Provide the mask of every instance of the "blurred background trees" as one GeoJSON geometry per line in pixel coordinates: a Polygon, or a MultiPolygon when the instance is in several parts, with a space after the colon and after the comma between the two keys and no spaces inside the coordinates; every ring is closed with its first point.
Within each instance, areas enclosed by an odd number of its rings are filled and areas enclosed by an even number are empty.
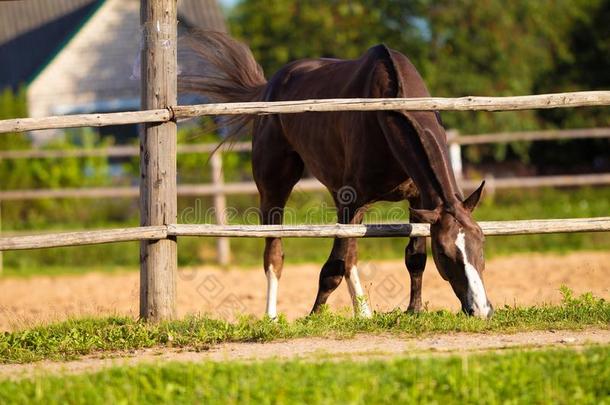
{"type": "MultiPolygon", "coordinates": [[[[372,45],[383,43],[406,54],[421,72],[432,95],[450,97],[470,95],[505,96],[582,90],[607,89],[610,85],[610,0],[546,0],[540,1],[454,0],[314,0],[306,2],[295,0],[241,0],[233,9],[230,16],[231,33],[248,43],[269,77],[284,63],[298,58],[315,57],[356,58],[372,45]]],[[[469,134],[536,129],[605,126],[610,125],[610,116],[605,109],[582,109],[488,113],[476,112],[442,113],[446,126],[469,134]]],[[[567,142],[535,148],[529,143],[489,146],[489,152],[496,161],[512,156],[529,161],[568,155],[570,159],[591,159],[601,150],[610,155],[610,144],[608,140],[567,142]]],[[[470,159],[477,160],[484,158],[485,148],[469,152],[470,159]]]]}

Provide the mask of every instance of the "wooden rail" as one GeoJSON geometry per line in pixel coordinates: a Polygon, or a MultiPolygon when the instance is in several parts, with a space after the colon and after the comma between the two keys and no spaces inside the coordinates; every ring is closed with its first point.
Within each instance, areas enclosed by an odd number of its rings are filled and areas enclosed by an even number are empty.
{"type": "MultiPolygon", "coordinates": [[[[131,198],[139,196],[139,189],[136,185],[131,187],[102,187],[80,188],[52,189],[12,190],[0,192],[0,201],[23,200],[31,200],[51,198],[131,198]]],[[[186,184],[177,186],[177,194],[180,196],[211,196],[219,194],[254,194],[258,192],[254,182],[238,182],[236,183],[228,183],[220,185],[210,184],[186,184]]],[[[297,190],[306,191],[325,190],[324,186],[318,181],[314,179],[303,179],[295,186],[297,190]]]]}
{"type": "MultiPolygon", "coordinates": [[[[0,237],[0,251],[33,249],[66,246],[76,246],[142,240],[159,240],[181,236],[214,237],[247,237],[326,238],[330,237],[347,238],[380,237],[404,237],[429,236],[429,225],[425,224],[404,224],[319,225],[234,225],[190,224],[174,224],[159,226],[149,226],[128,228],[26,235],[0,237]]],[[[603,232],[610,231],[610,217],[591,218],[502,221],[484,221],[478,222],[486,236],[494,236],[580,232],[603,232]]]]}
{"type": "Polygon", "coordinates": [[[19,118],[0,121],[0,133],[88,126],[100,126],[166,122],[181,118],[190,118],[208,115],[274,114],[282,113],[360,111],[400,110],[419,111],[505,111],[593,106],[610,106],[610,91],[586,91],[577,92],[505,97],[479,97],[471,96],[456,98],[442,98],[438,97],[418,98],[343,99],[305,100],[270,102],[224,103],[178,106],[142,111],[96,114],[87,114],[32,118],[19,118]]]}
{"type": "Polygon", "coordinates": [[[571,139],[604,138],[610,138],[610,128],[587,128],[585,129],[546,130],[534,131],[526,131],[499,133],[468,135],[461,135],[455,136],[449,139],[449,143],[454,143],[462,145],[470,145],[494,143],[505,143],[521,141],[545,141],[571,139]]]}
{"type": "Polygon", "coordinates": [[[71,246],[78,246],[119,242],[149,240],[158,240],[167,238],[167,226],[145,226],[143,227],[121,228],[111,229],[67,232],[51,233],[46,233],[31,235],[5,236],[0,238],[0,250],[19,250],[71,246]]]}
{"type": "MultiPolygon", "coordinates": [[[[447,131],[450,136],[448,140],[450,144],[469,145],[496,143],[504,143],[520,141],[546,141],[570,139],[591,139],[610,138],[610,128],[586,128],[582,129],[526,131],[469,135],[459,135],[454,131],[447,131]]],[[[82,148],[55,150],[43,149],[9,150],[0,150],[0,159],[45,158],[90,157],[128,157],[139,156],[139,150],[137,146],[126,145],[124,146],[113,146],[97,148],[82,148]]],[[[211,153],[217,149],[218,144],[210,143],[203,143],[199,144],[177,144],[177,154],[211,153]]],[[[224,143],[218,150],[222,152],[246,152],[251,150],[251,142],[224,143]]]]}
{"type": "MultiPolygon", "coordinates": [[[[523,188],[554,187],[565,187],[586,186],[605,185],[610,184],[610,173],[603,173],[599,174],[567,175],[521,177],[499,178],[490,177],[485,179],[488,181],[487,187],[498,189],[523,188]]],[[[467,190],[473,190],[480,185],[480,180],[460,180],[459,182],[462,187],[467,190]]]]}
{"type": "Polygon", "coordinates": [[[171,110],[167,109],[157,109],[153,110],[123,112],[82,114],[43,117],[35,118],[19,118],[4,120],[0,121],[0,133],[13,132],[19,132],[43,129],[55,129],[81,127],[99,127],[113,125],[119,125],[166,122],[172,118],[171,110]]]}
{"type": "MultiPolygon", "coordinates": [[[[86,148],[64,149],[59,150],[47,149],[4,150],[0,151],[0,159],[46,158],[94,157],[116,157],[114,158],[139,156],[139,150],[138,146],[124,145],[126,146],[115,146],[96,148],[86,148]]],[[[210,153],[216,150],[218,146],[217,144],[200,143],[202,144],[181,144],[177,145],[177,154],[189,154],[210,153]]],[[[224,143],[218,151],[225,152],[242,152],[251,150],[251,142],[224,143]]]]}
{"type": "MultiPolygon", "coordinates": [[[[52,189],[10,190],[0,192],[0,201],[32,200],[54,198],[136,198],[139,194],[139,189],[136,185],[131,187],[102,187],[80,188],[52,189]]],[[[610,184],[610,172],[600,174],[570,175],[525,177],[499,178],[488,178],[488,187],[496,189],[521,188],[553,187],[589,186],[610,184]]],[[[254,194],[258,193],[255,182],[243,182],[216,184],[186,184],[177,186],[177,196],[186,197],[228,195],[243,195],[254,194]]],[[[316,179],[303,179],[295,185],[295,191],[322,191],[326,190],[325,186],[316,179]]],[[[460,186],[466,190],[473,190],[480,185],[480,180],[459,180],[460,186]]]]}
{"type": "MultiPolygon", "coordinates": [[[[179,224],[168,226],[168,234],[180,236],[248,237],[290,237],[323,238],[331,237],[346,238],[381,237],[407,237],[430,236],[429,224],[398,224],[326,225],[241,225],[221,226],[209,224],[179,224]]],[[[484,221],[478,222],[486,236],[495,236],[557,233],[572,232],[597,232],[610,231],[610,217],[593,218],[501,221],[484,221]]]]}
{"type": "Polygon", "coordinates": [[[610,91],[586,91],[580,92],[559,93],[536,95],[497,97],[468,96],[456,98],[428,97],[424,98],[390,98],[368,99],[364,98],[344,99],[326,99],[271,102],[257,102],[191,105],[173,107],[174,114],[179,118],[188,118],[206,115],[225,115],[291,113],[314,112],[365,111],[386,111],[390,110],[423,111],[507,111],[535,109],[545,109],[592,106],[605,106],[610,105],[610,91]]]}

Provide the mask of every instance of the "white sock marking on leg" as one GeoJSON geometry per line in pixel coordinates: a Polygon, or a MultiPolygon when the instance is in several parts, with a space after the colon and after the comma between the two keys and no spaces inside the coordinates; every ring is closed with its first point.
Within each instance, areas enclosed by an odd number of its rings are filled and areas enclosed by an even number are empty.
{"type": "Polygon", "coordinates": [[[268,269],[266,270],[267,284],[267,293],[266,314],[272,319],[277,318],[277,303],[278,283],[278,279],[274,271],[273,265],[269,265],[268,269]]]}
{"type": "Polygon", "coordinates": [[[491,309],[488,302],[483,284],[478,272],[472,264],[468,260],[466,250],[465,233],[461,228],[456,238],[455,244],[462,254],[464,260],[466,277],[469,285],[469,290],[468,292],[471,296],[475,311],[475,315],[486,317],[491,309]]]}
{"type": "Polygon", "coordinates": [[[357,268],[356,266],[352,266],[350,270],[350,276],[346,278],[348,286],[349,291],[353,302],[354,310],[356,315],[368,318],[372,316],[372,313],[369,306],[360,281],[357,268]]]}

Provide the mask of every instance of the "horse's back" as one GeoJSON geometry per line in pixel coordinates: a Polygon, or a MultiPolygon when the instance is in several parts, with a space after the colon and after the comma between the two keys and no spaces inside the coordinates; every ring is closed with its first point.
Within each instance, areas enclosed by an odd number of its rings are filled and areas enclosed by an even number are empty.
{"type": "Polygon", "coordinates": [[[297,60],[286,65],[282,68],[270,79],[265,99],[271,101],[299,100],[317,98],[362,98],[388,96],[392,91],[396,92],[399,89],[389,90],[388,94],[375,94],[375,86],[392,84],[385,81],[393,78],[386,78],[383,71],[397,68],[397,74],[403,77],[403,81],[408,81],[407,97],[423,97],[428,95],[427,89],[414,66],[406,56],[381,44],[369,48],[360,58],[347,60],[326,58],[297,60]]]}
{"type": "MultiPolygon", "coordinates": [[[[379,194],[398,186],[409,178],[400,167],[388,145],[378,121],[378,112],[331,112],[321,113],[282,114],[260,118],[261,122],[273,122],[272,127],[281,131],[286,144],[301,157],[309,171],[330,189],[335,190],[347,184],[360,183],[365,194],[379,194]]],[[[308,59],[295,61],[285,66],[270,79],[265,96],[266,101],[282,101],[312,99],[397,97],[401,95],[403,81],[397,77],[404,70],[414,69],[406,57],[402,55],[393,55],[391,50],[383,45],[377,45],[366,51],[360,58],[352,60],[326,59],[308,59]]],[[[254,133],[255,138],[278,139],[274,134],[254,133]]],[[[425,86],[409,86],[410,92],[425,91],[425,86]]],[[[271,144],[266,139],[260,139],[254,143],[271,144]]],[[[410,79],[422,79],[409,74],[410,79]]]]}

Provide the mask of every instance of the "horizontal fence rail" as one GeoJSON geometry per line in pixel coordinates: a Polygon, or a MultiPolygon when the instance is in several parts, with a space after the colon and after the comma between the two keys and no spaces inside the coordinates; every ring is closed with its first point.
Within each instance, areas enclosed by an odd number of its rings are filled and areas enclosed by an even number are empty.
{"type": "Polygon", "coordinates": [[[18,250],[59,247],[72,246],[78,246],[109,243],[146,240],[158,240],[167,238],[167,226],[146,226],[144,227],[137,227],[82,231],[50,233],[31,235],[0,237],[0,251],[11,250],[18,250]]]}
{"type": "MultiPolygon", "coordinates": [[[[568,175],[546,176],[520,177],[503,178],[486,177],[487,187],[495,189],[526,188],[553,187],[564,187],[595,186],[610,184],[610,173],[603,173],[599,174],[568,175]]],[[[459,182],[462,187],[467,190],[473,190],[480,185],[480,180],[464,180],[459,182]]]]}
{"type": "MultiPolygon", "coordinates": [[[[139,196],[139,186],[132,186],[130,187],[102,187],[80,188],[52,189],[40,189],[18,190],[0,191],[0,201],[34,200],[52,198],[131,198],[139,196]]],[[[178,196],[209,196],[219,194],[254,194],[258,192],[256,185],[253,181],[247,182],[225,183],[220,185],[212,184],[190,184],[178,185],[177,190],[178,196]]],[[[297,183],[295,187],[297,191],[308,191],[327,190],[317,179],[304,179],[297,183]]]]}
{"type": "Polygon", "coordinates": [[[30,130],[53,129],[84,127],[99,127],[113,125],[123,125],[145,123],[153,123],[166,122],[172,120],[172,114],[170,109],[157,109],[153,110],[107,113],[97,113],[42,117],[36,118],[20,118],[4,120],[0,121],[0,133],[30,131],[30,130]]]}
{"type": "MultiPolygon", "coordinates": [[[[426,224],[376,224],[344,225],[340,224],[330,225],[310,225],[306,226],[298,225],[233,225],[223,226],[207,224],[179,224],[169,226],[167,234],[179,236],[249,237],[290,237],[323,238],[331,237],[344,238],[387,237],[425,237],[430,236],[430,226],[426,224]]],[[[600,217],[598,218],[503,221],[481,221],[479,224],[485,235],[492,236],[576,232],[601,232],[610,230],[610,217],[600,217]]]]}
{"type": "MultiPolygon", "coordinates": [[[[178,224],[163,226],[151,226],[114,229],[54,233],[44,234],[0,237],[0,251],[86,245],[143,240],[156,240],[179,236],[218,237],[257,237],[324,238],[331,237],[346,238],[381,237],[429,237],[429,224],[404,224],[318,225],[227,225],[197,224],[178,224]]],[[[610,217],[591,218],[502,221],[484,221],[478,222],[486,236],[491,236],[539,234],[574,232],[603,232],[610,231],[610,217]]]]}
{"type": "Polygon", "coordinates": [[[586,91],[576,92],[518,96],[492,97],[467,96],[456,98],[431,97],[421,98],[389,98],[369,99],[365,98],[341,99],[302,100],[290,101],[189,105],[175,107],[174,112],[178,118],[189,118],[206,115],[272,114],[280,113],[325,112],[354,111],[386,111],[390,110],[425,111],[506,111],[594,106],[605,106],[610,105],[610,91],[586,91]]]}
{"type": "MultiPolygon", "coordinates": [[[[29,189],[0,191],[0,201],[35,200],[53,198],[136,198],[139,194],[139,189],[136,185],[127,187],[102,187],[80,188],[50,189],[29,189]]],[[[605,185],[610,184],[610,172],[600,174],[570,175],[523,177],[500,178],[489,177],[485,179],[488,184],[488,188],[499,189],[522,188],[586,186],[605,185]]],[[[215,184],[188,184],[178,185],[177,192],[179,197],[195,197],[212,196],[220,194],[225,195],[246,195],[259,193],[253,180],[249,182],[242,182],[215,184]]],[[[304,179],[295,184],[295,191],[326,191],[326,187],[316,179],[304,179]]],[[[474,180],[470,179],[457,181],[464,190],[475,190],[480,184],[481,180],[474,180]]]]}
{"type": "MultiPolygon", "coordinates": [[[[96,148],[54,149],[40,149],[8,150],[0,151],[0,159],[46,158],[96,157],[114,157],[114,158],[139,156],[139,146],[115,146],[96,148]]],[[[211,153],[218,149],[219,151],[244,152],[251,150],[251,142],[237,142],[222,144],[219,149],[219,144],[204,143],[198,144],[177,144],[177,154],[190,154],[211,153]]]]}
{"type": "Polygon", "coordinates": [[[450,144],[455,143],[461,145],[471,145],[495,143],[505,143],[521,141],[545,141],[575,139],[587,139],[610,138],[610,128],[587,128],[583,129],[546,130],[532,131],[524,131],[500,133],[481,134],[471,135],[460,135],[449,138],[448,141],[450,144]]]}
{"type": "Polygon", "coordinates": [[[456,98],[429,97],[425,98],[334,99],[285,101],[271,102],[223,103],[175,106],[162,109],[128,112],[87,114],[31,118],[19,118],[0,121],[0,133],[88,126],[98,127],[100,126],[166,122],[171,120],[209,115],[273,114],[284,113],[358,111],[401,110],[416,111],[505,111],[595,106],[610,106],[610,91],[586,91],[582,92],[559,93],[538,95],[500,97],[479,97],[471,96],[456,98]]]}
{"type": "MultiPolygon", "coordinates": [[[[525,131],[469,135],[462,135],[450,136],[448,140],[449,144],[470,145],[497,143],[505,143],[521,141],[547,141],[573,139],[597,139],[610,138],[610,128],[586,128],[582,129],[525,131]]],[[[127,146],[114,146],[94,148],[80,148],[56,150],[48,149],[4,150],[0,152],[0,159],[47,158],[92,157],[113,157],[117,158],[139,156],[139,150],[137,146],[125,145],[127,146]]],[[[213,153],[217,148],[222,152],[246,152],[251,151],[251,142],[232,142],[219,145],[214,143],[177,144],[177,154],[213,153]]],[[[448,136],[456,132],[447,131],[448,136]]]]}

